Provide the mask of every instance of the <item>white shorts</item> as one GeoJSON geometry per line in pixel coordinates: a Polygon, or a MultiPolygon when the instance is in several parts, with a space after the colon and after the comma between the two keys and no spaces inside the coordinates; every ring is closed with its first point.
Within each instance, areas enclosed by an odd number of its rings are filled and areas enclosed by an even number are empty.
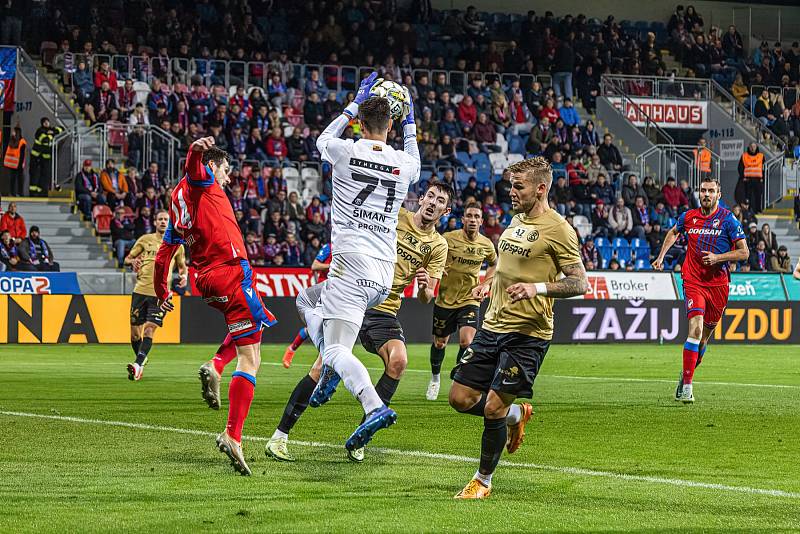
{"type": "Polygon", "coordinates": [[[391,288],[395,263],[362,255],[348,254],[334,254],[321,297],[322,305],[322,315],[324,319],[341,319],[361,326],[366,310],[382,303],[387,297],[391,288]]]}

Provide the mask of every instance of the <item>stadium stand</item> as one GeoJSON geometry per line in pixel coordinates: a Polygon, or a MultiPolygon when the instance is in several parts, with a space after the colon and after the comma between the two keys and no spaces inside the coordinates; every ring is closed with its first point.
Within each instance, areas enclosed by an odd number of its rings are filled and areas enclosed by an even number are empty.
{"type": "MultiPolygon", "coordinates": [[[[676,195],[686,200],[675,205],[666,175],[635,176],[633,150],[612,138],[605,142],[594,114],[603,74],[631,76],[624,89],[631,95],[654,96],[657,84],[649,76],[711,77],[728,89],[793,154],[800,125],[800,103],[796,97],[800,48],[763,47],[747,58],[736,29],[705,28],[701,14],[678,11],[667,21],[618,21],[565,16],[426,9],[398,12],[395,3],[364,2],[270,3],[248,0],[234,6],[210,1],[184,12],[163,8],[160,2],[121,4],[119,9],[90,10],[91,17],[75,18],[65,2],[51,2],[46,32],[26,33],[27,44],[75,103],[107,157],[117,159],[125,191],[105,191],[106,202],[126,208],[120,219],[132,225],[147,204],[150,218],[166,202],[190,142],[209,134],[232,155],[235,171],[229,193],[244,233],[253,231],[261,244],[277,231],[277,247],[286,253],[286,235],[292,232],[301,247],[320,247],[330,232],[309,231],[311,209],[327,220],[331,169],[320,160],[314,142],[319,132],[351,99],[360,78],[371,70],[410,86],[414,98],[423,164],[421,187],[435,178],[452,182],[458,194],[458,205],[440,230],[459,227],[460,206],[471,200],[497,200],[499,221],[507,225],[510,209],[495,186],[504,167],[531,155],[543,155],[553,162],[554,176],[567,178],[564,188],[553,187],[551,202],[576,228],[583,241],[594,239],[606,269],[613,258],[621,269],[645,269],[678,214],[696,203],[696,195],[687,182],[676,195]],[[645,205],[637,215],[636,196],[641,196],[645,205]],[[646,184],[628,191],[632,178],[646,184]],[[616,196],[625,199],[622,209],[613,205],[616,196]],[[792,68],[781,75],[783,58],[792,68]],[[153,185],[155,201],[146,191],[153,185]]],[[[113,234],[113,213],[94,198],[92,216],[98,235],[113,234]]],[[[742,205],[737,214],[746,225],[757,217],[742,205]]],[[[36,11],[23,21],[26,28],[34,27],[42,13],[36,11]]],[[[399,148],[402,139],[394,132],[388,141],[399,148]]],[[[357,123],[344,136],[358,137],[357,123]]],[[[409,206],[420,189],[410,192],[409,206]]]]}

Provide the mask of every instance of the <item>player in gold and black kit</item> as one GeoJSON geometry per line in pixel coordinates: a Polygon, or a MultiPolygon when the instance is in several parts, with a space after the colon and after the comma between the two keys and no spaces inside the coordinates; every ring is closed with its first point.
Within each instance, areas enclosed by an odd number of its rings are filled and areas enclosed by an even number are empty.
{"type": "Polygon", "coordinates": [[[480,466],[473,478],[455,498],[480,499],[490,496],[492,475],[498,465],[504,446],[510,454],[517,450],[523,440],[525,424],[532,412],[513,402],[517,397],[532,398],[532,387],[549,346],[553,333],[553,298],[566,298],[584,294],[588,289],[587,277],[581,260],[577,235],[571,226],[548,205],[548,194],[552,181],[552,168],[545,158],[537,157],[510,165],[512,205],[516,214],[500,238],[498,246],[499,258],[494,277],[477,286],[472,294],[482,300],[490,293],[490,302],[483,325],[453,371],[449,402],[457,411],[484,417],[480,466]]]}
{"type": "Polygon", "coordinates": [[[444,237],[448,245],[447,261],[439,292],[435,301],[433,315],[433,342],[430,349],[430,359],[432,375],[426,394],[427,400],[433,401],[437,399],[440,387],[440,374],[449,337],[458,330],[459,342],[459,350],[456,362],[472,341],[479,325],[480,302],[472,296],[472,289],[478,285],[480,272],[483,264],[487,264],[486,278],[491,279],[494,274],[497,255],[492,241],[479,233],[483,220],[483,213],[479,203],[469,203],[464,209],[462,220],[462,229],[445,233],[444,237]]]}
{"type": "MultiPolygon", "coordinates": [[[[140,381],[152,343],[155,330],[163,325],[164,312],[158,305],[153,279],[155,258],[169,223],[169,213],[162,210],[155,215],[156,232],[140,236],[123,262],[127,265],[131,265],[138,277],[132,296],[130,316],[131,324],[131,343],[136,359],[134,363],[128,364],[128,379],[140,381]]],[[[177,250],[173,258],[173,265],[177,265],[181,278],[180,283],[181,287],[186,286],[188,272],[183,247],[177,250]]]]}
{"type": "MultiPolygon", "coordinates": [[[[402,327],[397,317],[402,301],[404,290],[409,284],[416,282],[418,292],[417,297],[423,303],[431,302],[442,274],[447,256],[447,242],[436,230],[436,222],[449,213],[454,193],[447,184],[433,182],[419,201],[420,206],[416,213],[401,209],[399,213],[396,244],[397,252],[392,285],[384,302],[366,312],[359,334],[360,341],[366,350],[381,357],[386,369],[374,387],[385,405],[389,405],[407,365],[408,357],[402,327]]],[[[320,375],[321,361],[319,357],[311,370],[297,385],[290,398],[278,427],[267,445],[267,455],[277,460],[290,461],[295,460],[288,452],[287,444],[288,434],[306,408],[320,375]]],[[[302,299],[309,304],[319,301],[319,285],[306,289],[302,299]]],[[[348,451],[348,458],[358,463],[364,459],[364,448],[348,451]]]]}

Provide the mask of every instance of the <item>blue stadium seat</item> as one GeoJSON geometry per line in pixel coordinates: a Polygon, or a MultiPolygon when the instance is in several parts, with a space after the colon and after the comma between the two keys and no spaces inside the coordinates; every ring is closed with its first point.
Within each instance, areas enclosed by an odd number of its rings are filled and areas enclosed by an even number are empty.
{"type": "Polygon", "coordinates": [[[647,245],[646,241],[642,240],[638,238],[633,238],[630,242],[630,247],[635,249],[647,245]]]}
{"type": "Polygon", "coordinates": [[[630,248],[630,243],[625,239],[620,237],[618,237],[613,240],[612,246],[616,249],[619,248],[630,248]]]}
{"type": "Polygon", "coordinates": [[[518,135],[510,135],[508,141],[508,149],[509,153],[512,153],[524,155],[526,153],[525,148],[525,143],[522,137],[518,135]]]}
{"type": "Polygon", "coordinates": [[[490,162],[489,158],[487,154],[482,152],[478,152],[480,153],[475,154],[472,156],[472,160],[476,166],[481,162],[485,162],[486,164],[490,164],[490,162]]]}
{"type": "Polygon", "coordinates": [[[649,245],[644,245],[639,247],[633,248],[633,250],[636,260],[640,259],[649,262],[651,251],[649,245]]]}
{"type": "Polygon", "coordinates": [[[621,264],[631,261],[632,255],[632,250],[629,244],[626,239],[620,238],[616,238],[613,243],[613,248],[617,258],[621,264]]]}
{"type": "Polygon", "coordinates": [[[424,181],[422,180],[428,181],[432,175],[433,171],[429,169],[421,169],[420,174],[420,181],[424,181]]]}
{"type": "Polygon", "coordinates": [[[473,166],[472,158],[470,156],[467,152],[458,151],[456,154],[457,159],[465,165],[469,167],[473,166]]]}
{"type": "Polygon", "coordinates": [[[598,247],[598,251],[600,255],[600,256],[606,263],[612,259],[613,255],[613,249],[609,246],[606,246],[602,247],[598,247]]]}
{"type": "Polygon", "coordinates": [[[476,177],[479,182],[489,181],[491,177],[492,173],[492,168],[491,164],[486,161],[480,161],[475,163],[476,173],[476,177]]]}
{"type": "Polygon", "coordinates": [[[595,237],[594,242],[595,246],[599,248],[604,247],[610,247],[610,243],[607,238],[601,237],[595,237]]]}
{"type": "Polygon", "coordinates": [[[609,259],[605,258],[606,257],[601,256],[601,263],[600,268],[603,269],[607,269],[609,264],[609,259]]]}
{"type": "Polygon", "coordinates": [[[651,266],[649,262],[642,259],[637,259],[634,266],[635,270],[651,270],[651,266]]]}

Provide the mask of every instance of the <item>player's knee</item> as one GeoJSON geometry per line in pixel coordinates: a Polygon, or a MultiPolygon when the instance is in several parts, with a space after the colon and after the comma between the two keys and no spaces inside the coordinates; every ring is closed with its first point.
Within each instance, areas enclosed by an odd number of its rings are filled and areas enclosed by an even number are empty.
{"type": "Polygon", "coordinates": [[[434,337],[434,345],[436,349],[443,349],[446,347],[447,343],[447,338],[440,338],[436,337],[435,339],[434,337]]]}
{"type": "Polygon", "coordinates": [[[408,361],[406,354],[391,354],[389,360],[387,367],[387,373],[393,378],[398,379],[402,376],[405,371],[407,367],[408,361]]]}
{"type": "Polygon", "coordinates": [[[499,397],[490,396],[487,400],[484,410],[484,416],[488,419],[497,419],[505,417],[507,414],[508,408],[499,397]]]}

